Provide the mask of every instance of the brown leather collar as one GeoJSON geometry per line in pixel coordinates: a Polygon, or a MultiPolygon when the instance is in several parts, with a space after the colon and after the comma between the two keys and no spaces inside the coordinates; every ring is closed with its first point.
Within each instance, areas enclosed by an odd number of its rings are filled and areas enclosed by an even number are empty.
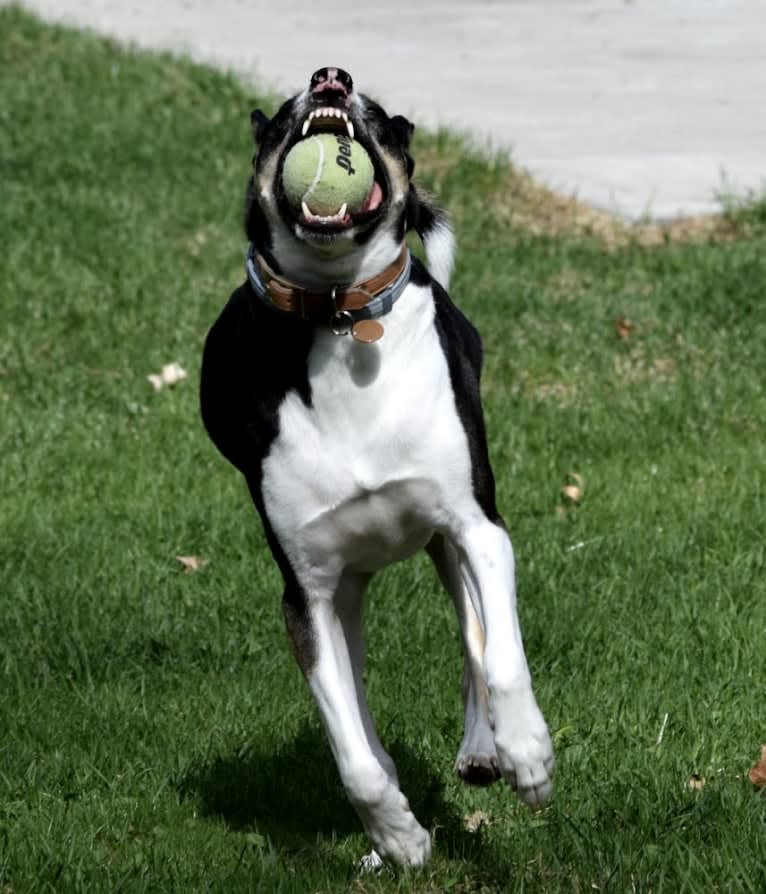
{"type": "Polygon", "coordinates": [[[310,290],[289,281],[274,272],[259,253],[253,251],[252,256],[269,299],[280,310],[298,314],[304,320],[326,320],[335,313],[362,309],[374,298],[393,284],[402,273],[407,265],[409,250],[405,244],[397,259],[379,274],[365,281],[350,285],[339,285],[333,289],[322,291],[310,290]]]}

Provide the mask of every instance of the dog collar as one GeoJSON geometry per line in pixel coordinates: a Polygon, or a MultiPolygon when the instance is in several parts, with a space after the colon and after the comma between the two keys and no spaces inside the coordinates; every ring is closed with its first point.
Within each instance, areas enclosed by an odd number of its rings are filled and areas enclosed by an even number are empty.
{"type": "Polygon", "coordinates": [[[411,257],[408,247],[404,246],[396,260],[375,277],[359,283],[349,285],[341,284],[324,291],[310,290],[289,281],[275,273],[251,243],[246,256],[246,269],[249,281],[257,296],[269,306],[282,311],[296,314],[303,320],[329,323],[331,331],[337,335],[351,334],[358,341],[367,343],[376,341],[383,336],[383,326],[377,319],[388,313],[409,283],[411,271],[411,257]]]}

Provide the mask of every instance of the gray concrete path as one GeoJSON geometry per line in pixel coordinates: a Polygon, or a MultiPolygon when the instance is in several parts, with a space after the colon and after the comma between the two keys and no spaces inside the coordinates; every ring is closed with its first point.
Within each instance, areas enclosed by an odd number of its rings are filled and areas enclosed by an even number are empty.
{"type": "Polygon", "coordinates": [[[511,148],[515,161],[553,188],[628,217],[666,218],[719,210],[716,194],[764,190],[766,179],[766,0],[427,0],[320,0],[209,0],[26,0],[25,5],[48,19],[85,26],[145,47],[175,50],[233,70],[248,79],[286,93],[304,85],[313,70],[327,64],[349,69],[359,89],[380,98],[389,110],[408,114],[417,124],[460,128],[495,146],[511,148]]]}

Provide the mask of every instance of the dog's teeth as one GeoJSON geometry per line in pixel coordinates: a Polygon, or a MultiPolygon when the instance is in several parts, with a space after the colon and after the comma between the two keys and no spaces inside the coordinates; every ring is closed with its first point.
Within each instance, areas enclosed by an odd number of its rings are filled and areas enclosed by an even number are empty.
{"type": "Polygon", "coordinates": [[[340,118],[341,116],[341,112],[339,109],[335,109],[334,113],[336,118],[340,118]]]}
{"type": "Polygon", "coordinates": [[[347,122],[348,120],[348,114],[344,112],[341,112],[341,116],[343,120],[347,122]]]}
{"type": "Polygon", "coordinates": [[[339,211],[334,214],[328,215],[321,215],[313,213],[304,199],[301,203],[301,209],[303,217],[306,222],[317,224],[333,224],[342,223],[346,217],[348,208],[347,203],[343,203],[339,211]]]}
{"type": "Polygon", "coordinates": [[[311,121],[311,115],[304,122],[302,127],[301,134],[304,138],[306,136],[309,130],[311,121]]]}
{"type": "Polygon", "coordinates": [[[353,140],[354,138],[354,127],[351,121],[346,120],[346,127],[349,138],[353,140]]]}

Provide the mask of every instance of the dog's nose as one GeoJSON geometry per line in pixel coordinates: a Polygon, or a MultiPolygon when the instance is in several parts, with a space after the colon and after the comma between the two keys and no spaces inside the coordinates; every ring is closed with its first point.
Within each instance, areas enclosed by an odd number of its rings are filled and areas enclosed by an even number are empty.
{"type": "Polygon", "coordinates": [[[353,92],[353,82],[351,77],[347,72],[342,69],[333,67],[327,67],[316,70],[310,79],[310,87],[311,93],[315,95],[327,91],[336,92],[342,94],[345,98],[353,92]]]}

